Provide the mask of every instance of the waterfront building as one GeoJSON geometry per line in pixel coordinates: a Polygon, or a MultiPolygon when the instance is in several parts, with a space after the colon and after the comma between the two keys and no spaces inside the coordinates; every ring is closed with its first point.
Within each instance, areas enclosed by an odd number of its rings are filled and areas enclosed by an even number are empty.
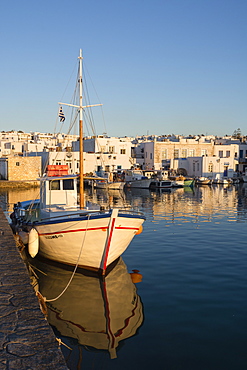
{"type": "Polygon", "coordinates": [[[31,158],[27,157],[18,156],[10,155],[12,156],[4,157],[0,158],[0,177],[2,180],[15,181],[25,181],[36,180],[40,177],[41,173],[41,157],[37,156],[31,158]]]}
{"type": "MultiPolygon", "coordinates": [[[[95,174],[100,175],[105,172],[109,173],[110,172],[119,171],[123,169],[130,169],[133,165],[132,161],[130,161],[127,156],[120,153],[104,153],[84,152],[83,166],[83,170],[84,174],[95,174]]],[[[48,152],[41,152],[37,153],[42,159],[42,173],[46,172],[47,165],[67,165],[69,170],[69,174],[75,174],[79,173],[79,151],[50,151],[48,152]]],[[[36,156],[35,152],[27,154],[29,156],[36,156]]]]}
{"type": "Polygon", "coordinates": [[[236,173],[236,162],[235,158],[230,157],[226,158],[221,158],[214,156],[205,156],[201,157],[197,157],[179,158],[173,160],[173,167],[174,171],[178,172],[186,176],[195,177],[208,177],[214,179],[216,176],[232,178],[236,173]]]}
{"type": "Polygon", "coordinates": [[[166,169],[174,169],[174,165],[173,161],[179,158],[197,157],[208,156],[213,156],[214,152],[214,141],[211,139],[207,139],[204,137],[200,137],[196,138],[165,138],[160,141],[155,139],[155,140],[142,143],[143,147],[144,162],[142,166],[143,169],[150,169],[159,170],[163,168],[166,169]]]}
{"type": "MultiPolygon", "coordinates": [[[[159,136],[155,135],[143,135],[135,138],[131,137],[115,138],[104,135],[85,137],[83,143],[85,155],[84,166],[84,173],[107,172],[136,168],[140,168],[144,170],[164,170],[177,171],[191,175],[202,176],[208,172],[215,173],[220,169],[221,174],[236,172],[245,172],[247,165],[247,145],[243,137],[239,138],[232,136],[227,136],[220,138],[202,135],[185,137],[178,135],[159,136]]],[[[37,156],[42,156],[42,173],[46,171],[46,164],[64,164],[68,165],[70,173],[77,173],[79,169],[79,146],[78,135],[60,133],[56,134],[35,132],[27,133],[12,130],[5,132],[0,132],[0,158],[12,155],[37,156]]]]}

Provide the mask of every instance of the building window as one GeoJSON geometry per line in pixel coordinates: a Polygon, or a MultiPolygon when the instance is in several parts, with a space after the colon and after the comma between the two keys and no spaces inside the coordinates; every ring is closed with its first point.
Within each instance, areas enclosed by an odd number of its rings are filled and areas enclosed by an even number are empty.
{"type": "Polygon", "coordinates": [[[197,164],[197,171],[199,171],[199,161],[197,164]]]}
{"type": "Polygon", "coordinates": [[[105,171],[108,172],[110,172],[110,166],[108,165],[105,166],[105,171]]]}
{"type": "Polygon", "coordinates": [[[150,153],[150,159],[152,159],[152,153],[150,153]]]}
{"type": "Polygon", "coordinates": [[[179,149],[174,149],[174,158],[179,158],[179,149]]]}
{"type": "Polygon", "coordinates": [[[120,149],[120,154],[126,154],[126,149],[120,149]]]}
{"type": "Polygon", "coordinates": [[[221,158],[223,158],[223,151],[221,150],[220,149],[218,157],[219,156],[221,158]]]}
{"type": "Polygon", "coordinates": [[[227,150],[226,153],[226,157],[230,157],[230,151],[227,150]]]}
{"type": "Polygon", "coordinates": [[[201,156],[206,156],[207,154],[207,150],[206,149],[202,149],[201,152],[201,156]]]}
{"type": "Polygon", "coordinates": [[[106,152],[106,150],[105,146],[101,146],[100,152],[101,151],[102,153],[106,152]]]}
{"type": "Polygon", "coordinates": [[[195,163],[193,163],[193,172],[195,172],[195,163]]]}
{"type": "Polygon", "coordinates": [[[213,172],[213,163],[209,163],[208,170],[208,172],[213,172]]]}
{"type": "Polygon", "coordinates": [[[163,149],[165,150],[162,150],[161,154],[162,160],[166,160],[167,158],[167,149],[163,149]]]}
{"type": "Polygon", "coordinates": [[[183,158],[187,158],[187,149],[182,149],[181,154],[182,159],[183,158]]]}
{"type": "Polygon", "coordinates": [[[16,162],[16,166],[20,166],[20,162],[16,162]]]}
{"type": "Polygon", "coordinates": [[[109,153],[114,153],[114,146],[109,146],[109,153]]]}
{"type": "Polygon", "coordinates": [[[189,149],[188,157],[189,156],[190,157],[194,157],[195,155],[195,150],[193,149],[189,149]]]}

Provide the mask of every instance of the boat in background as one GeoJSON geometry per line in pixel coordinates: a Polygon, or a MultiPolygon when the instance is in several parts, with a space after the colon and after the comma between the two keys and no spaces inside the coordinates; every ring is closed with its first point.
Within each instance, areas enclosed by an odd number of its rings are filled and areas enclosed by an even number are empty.
{"type": "Polygon", "coordinates": [[[173,181],[166,179],[168,180],[153,180],[150,184],[150,188],[151,190],[156,189],[168,189],[173,187],[173,181]]]}
{"type": "Polygon", "coordinates": [[[105,179],[101,179],[99,180],[95,180],[94,183],[94,188],[99,189],[116,190],[123,190],[125,185],[125,182],[121,181],[114,181],[110,182],[105,179]]]}
{"type": "MultiPolygon", "coordinates": [[[[28,244],[29,253],[33,257],[38,254],[47,259],[59,262],[64,264],[96,270],[105,275],[107,267],[117,259],[127,248],[135,235],[141,232],[145,217],[143,213],[130,209],[121,209],[117,208],[105,209],[97,205],[85,205],[84,198],[83,153],[83,113],[85,109],[99,104],[83,106],[82,71],[82,50],[80,50],[79,61],[79,74],[77,78],[79,94],[79,104],[73,104],[59,103],[60,106],[65,105],[76,108],[76,116],[79,112],[80,151],[79,182],[79,206],[77,200],[77,176],[66,176],[44,177],[40,179],[40,199],[15,204],[14,211],[11,216],[13,229],[20,237],[24,244],[28,244]]],[[[65,119],[60,107],[59,113],[60,119],[65,119]]]]}
{"type": "Polygon", "coordinates": [[[219,173],[217,173],[212,181],[213,185],[214,184],[229,185],[230,184],[234,182],[229,178],[223,176],[219,173]]]}
{"type": "Polygon", "coordinates": [[[193,178],[184,178],[184,186],[187,187],[193,187],[195,183],[195,179],[193,178]]]}
{"type": "Polygon", "coordinates": [[[151,183],[153,180],[145,175],[142,170],[126,170],[125,173],[125,180],[126,184],[125,186],[129,188],[134,188],[147,189],[149,188],[151,183]]]}
{"type": "Polygon", "coordinates": [[[177,188],[182,188],[184,186],[182,181],[182,183],[181,183],[175,180],[174,181],[169,179],[166,179],[162,180],[152,180],[150,185],[150,189],[160,189],[177,188]]]}
{"type": "Polygon", "coordinates": [[[197,178],[195,180],[196,185],[210,185],[212,181],[212,180],[206,177],[202,177],[204,176],[197,178]]]}
{"type": "MultiPolygon", "coordinates": [[[[100,350],[107,351],[112,359],[117,358],[117,350],[120,342],[135,335],[143,322],[143,307],[134,282],[141,282],[140,274],[138,270],[133,270],[133,273],[128,273],[127,268],[121,256],[117,263],[109,273],[102,279],[91,274],[76,273],[71,281],[71,276],[72,272],[37,260],[31,261],[31,267],[35,274],[33,284],[48,320],[49,324],[56,328],[60,336],[75,339],[79,345],[85,346],[86,350],[100,350]],[[44,306],[43,297],[46,297],[46,302],[44,306]]],[[[74,342],[70,340],[70,346],[74,342]]]]}

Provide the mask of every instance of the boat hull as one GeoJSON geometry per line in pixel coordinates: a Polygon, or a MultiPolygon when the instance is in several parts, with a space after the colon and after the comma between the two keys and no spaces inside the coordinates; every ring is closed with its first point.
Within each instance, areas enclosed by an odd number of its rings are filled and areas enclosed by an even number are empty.
{"type": "Polygon", "coordinates": [[[211,184],[211,180],[207,178],[203,177],[198,178],[196,180],[196,184],[199,185],[209,185],[211,184]]]}
{"type": "Polygon", "coordinates": [[[40,222],[35,222],[35,229],[37,230],[39,238],[39,255],[47,259],[61,263],[71,265],[78,265],[79,267],[97,270],[103,270],[118,258],[125,251],[135,235],[138,233],[144,221],[144,216],[137,216],[119,213],[114,218],[110,212],[105,214],[94,215],[90,217],[79,217],[63,220],[59,219],[40,222]]]}
{"type": "Polygon", "coordinates": [[[184,182],[184,186],[187,187],[193,187],[195,182],[195,180],[193,179],[185,179],[184,182]]]}
{"type": "Polygon", "coordinates": [[[125,185],[125,182],[109,182],[111,183],[103,182],[99,182],[95,183],[94,187],[100,189],[115,190],[123,190],[125,185]]]}
{"type": "Polygon", "coordinates": [[[147,189],[149,188],[152,181],[152,179],[141,179],[139,180],[134,180],[126,182],[126,185],[124,186],[131,188],[136,188],[147,189]]]}

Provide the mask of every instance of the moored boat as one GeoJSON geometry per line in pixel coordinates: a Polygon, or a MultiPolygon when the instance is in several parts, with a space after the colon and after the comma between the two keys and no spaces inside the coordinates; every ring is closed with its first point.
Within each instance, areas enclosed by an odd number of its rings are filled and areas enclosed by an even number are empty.
{"type": "Polygon", "coordinates": [[[142,170],[126,170],[125,175],[125,180],[126,184],[125,186],[130,188],[134,188],[147,189],[149,188],[152,181],[152,179],[147,177],[143,172],[142,170]]]}
{"type": "Polygon", "coordinates": [[[172,188],[183,187],[183,184],[181,184],[175,180],[175,181],[169,179],[166,179],[162,180],[152,180],[150,184],[150,189],[163,189],[172,188]]]}
{"type": "Polygon", "coordinates": [[[211,183],[211,179],[201,176],[203,177],[196,178],[195,183],[198,185],[210,185],[211,183]]]}
{"type": "MultiPolygon", "coordinates": [[[[62,103],[58,104],[73,107],[79,112],[80,149],[79,186],[79,206],[77,202],[77,178],[70,176],[41,178],[40,185],[40,199],[16,204],[12,216],[12,226],[15,232],[19,234],[28,243],[30,255],[34,256],[38,253],[45,258],[65,264],[87,268],[99,271],[100,273],[105,274],[106,268],[120,256],[126,249],[135,235],[140,232],[145,218],[144,214],[137,211],[114,208],[107,210],[103,209],[98,206],[84,206],[83,153],[83,113],[86,108],[102,104],[83,106],[82,97],[82,53],[80,49],[79,62],[79,75],[77,79],[79,86],[79,105],[62,103]]],[[[65,119],[60,110],[60,118],[65,119]]]]}
{"type": "Polygon", "coordinates": [[[106,180],[96,180],[94,183],[94,187],[99,189],[116,190],[123,190],[124,186],[125,186],[125,182],[121,181],[114,181],[110,182],[106,180]]]}
{"type": "Polygon", "coordinates": [[[193,178],[185,178],[184,181],[184,186],[187,187],[193,187],[195,183],[195,179],[193,178]]]}

